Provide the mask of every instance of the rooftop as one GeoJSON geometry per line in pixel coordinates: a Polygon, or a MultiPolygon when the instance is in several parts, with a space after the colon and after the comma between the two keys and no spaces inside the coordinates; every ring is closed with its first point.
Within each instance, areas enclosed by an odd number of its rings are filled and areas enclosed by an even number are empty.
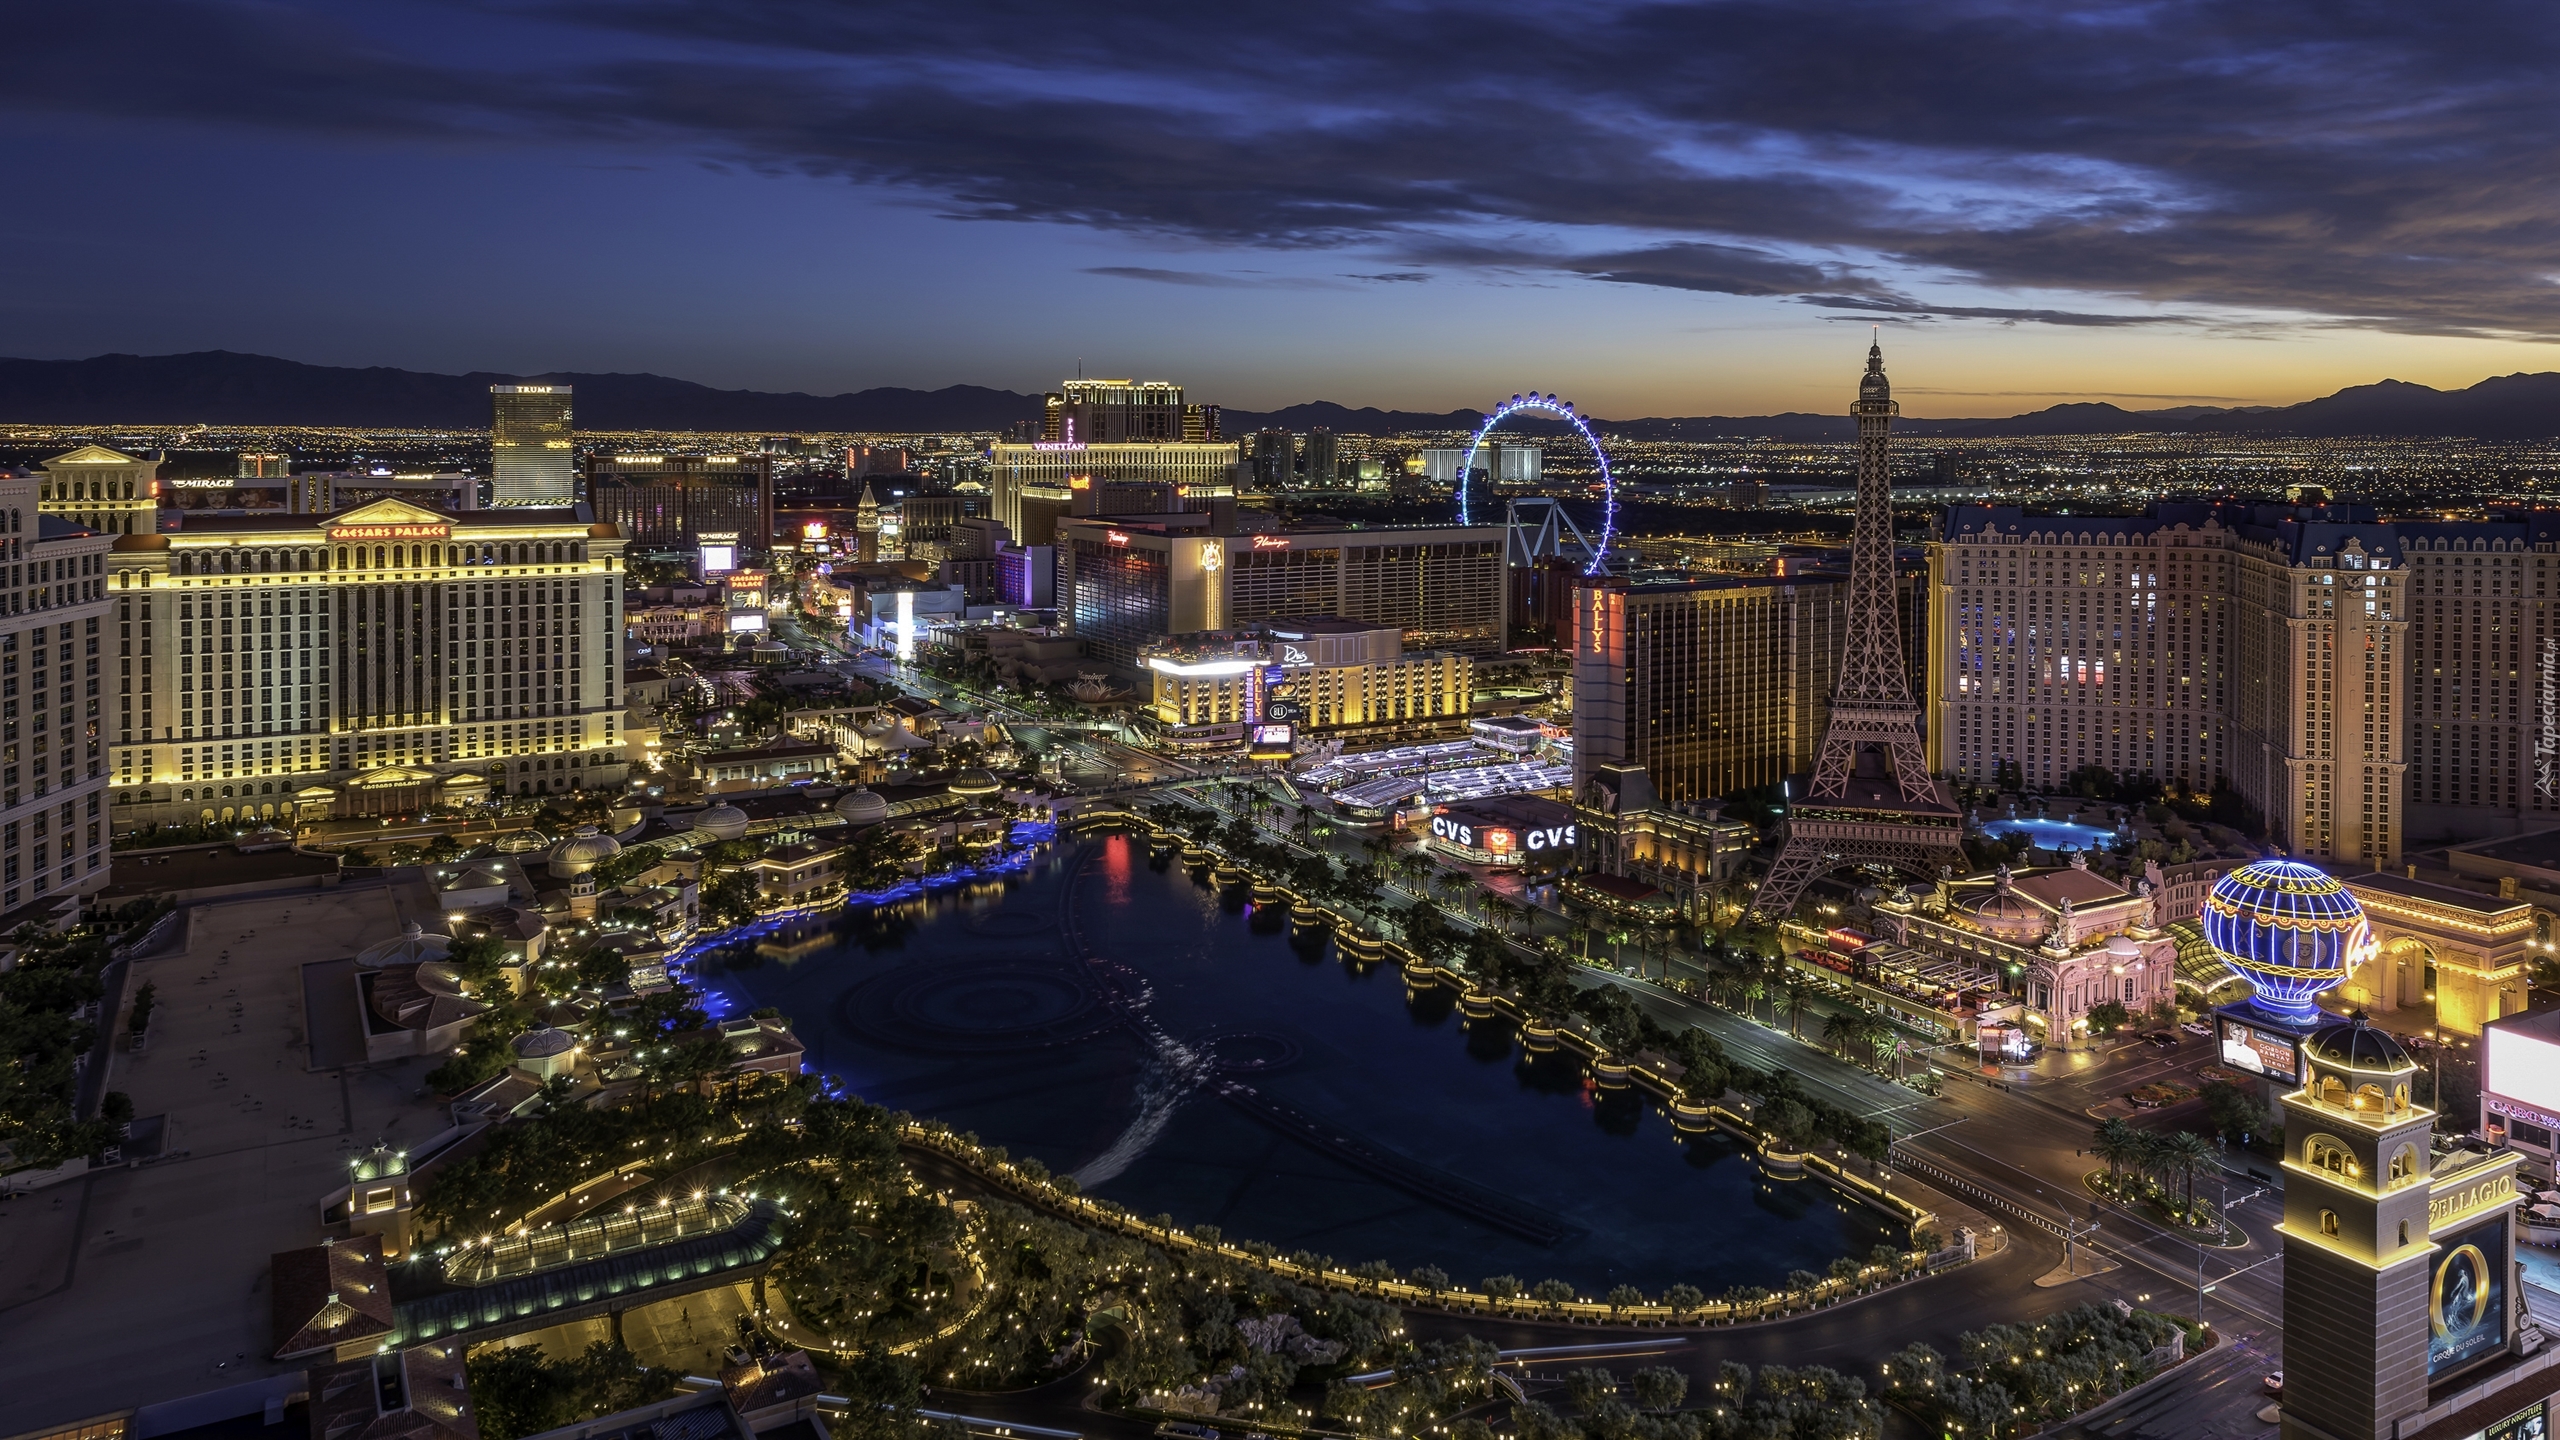
{"type": "Polygon", "coordinates": [[[2378,894],[2437,904],[2485,916],[2507,917],[2511,914],[2529,911],[2531,907],[2526,901],[2502,899],[2496,895],[2385,872],[2339,877],[2360,896],[2378,894]]]}

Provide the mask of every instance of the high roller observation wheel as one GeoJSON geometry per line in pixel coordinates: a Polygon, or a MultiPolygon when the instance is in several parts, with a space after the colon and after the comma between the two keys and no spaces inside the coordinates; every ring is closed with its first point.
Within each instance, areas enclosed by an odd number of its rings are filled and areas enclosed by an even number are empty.
{"type": "Polygon", "coordinates": [[[1615,482],[1609,459],[1595,432],[1569,401],[1561,401],[1552,393],[1543,394],[1533,391],[1525,395],[1515,394],[1487,416],[1472,438],[1456,480],[1460,526],[1472,524],[1467,481],[1475,467],[1474,462],[1492,431],[1508,418],[1518,414],[1534,412],[1552,416],[1569,424],[1587,445],[1597,465],[1604,488],[1604,505],[1601,527],[1584,575],[1597,575],[1603,572],[1608,549],[1613,539],[1616,508],[1615,482]]]}

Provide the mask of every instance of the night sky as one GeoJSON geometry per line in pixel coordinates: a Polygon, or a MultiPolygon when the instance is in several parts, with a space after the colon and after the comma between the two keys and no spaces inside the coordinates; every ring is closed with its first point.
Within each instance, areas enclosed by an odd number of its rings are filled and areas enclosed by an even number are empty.
{"type": "Polygon", "coordinates": [[[1552,388],[1609,417],[1842,408],[1876,323],[1909,414],[2003,414],[2088,397],[2137,406],[2287,402],[2387,376],[2452,387],[2505,371],[2560,368],[2560,115],[2549,4],[2012,4],[1221,3],[1165,6],[714,0],[200,3],[1,0],[0,153],[13,201],[0,233],[0,354],[43,357],[228,348],[317,362],[457,370],[649,370],[722,385],[819,391],[964,382],[1035,391],[1074,371],[1182,380],[1197,398],[1257,409],[1317,398],[1435,410],[1552,388]]]}

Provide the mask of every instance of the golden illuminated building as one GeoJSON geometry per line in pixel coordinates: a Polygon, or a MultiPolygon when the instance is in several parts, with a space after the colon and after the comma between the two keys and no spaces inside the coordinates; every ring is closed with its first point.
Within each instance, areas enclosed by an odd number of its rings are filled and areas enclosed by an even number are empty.
{"type": "Polygon", "coordinates": [[[328,517],[217,517],[168,533],[118,536],[111,555],[115,666],[110,726],[116,815],[120,824],[402,813],[505,795],[620,788],[626,773],[620,727],[621,536],[575,509],[509,508],[454,516],[388,499],[328,517]]]}
{"type": "Polygon", "coordinates": [[[2526,1326],[2516,1253],[2517,1154],[2434,1149],[2434,1111],[2411,1098],[2419,1066],[2393,1038],[2359,1020],[2327,1024],[2302,1041],[2302,1087],[2283,1097],[2283,1328],[2286,1336],[2282,1431],[2285,1440],[2382,1440],[2394,1436],[2478,1434],[2468,1418],[2548,1403],[2553,1383],[2512,1364],[2539,1337],[2526,1326]]]}
{"type": "Polygon", "coordinates": [[[144,460],[92,443],[44,461],[39,503],[42,514],[62,517],[86,529],[111,534],[149,534],[155,527],[160,484],[157,461],[144,460]]]}
{"type": "Polygon", "coordinates": [[[2517,895],[2499,896],[2387,872],[2340,876],[2362,906],[2374,945],[2337,994],[2339,1002],[2384,1016],[2403,1007],[2432,1013],[2432,1027],[2462,1035],[2477,1034],[2488,1021],[2525,1011],[2532,960],[2537,952],[2535,907],[2517,895]]]}
{"type": "Polygon", "coordinates": [[[1844,588],[1837,576],[1795,580],[1773,577],[1714,577],[1660,585],[1601,579],[1575,591],[1573,694],[1577,795],[1604,766],[1644,770],[1658,799],[1672,806],[1778,784],[1788,775],[1810,769],[1824,725],[1845,623],[1844,588]]]}

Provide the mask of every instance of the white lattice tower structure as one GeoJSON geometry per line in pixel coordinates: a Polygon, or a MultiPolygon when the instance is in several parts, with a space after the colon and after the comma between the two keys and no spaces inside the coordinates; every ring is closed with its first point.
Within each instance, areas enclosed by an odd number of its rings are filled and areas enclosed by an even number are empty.
{"type": "Polygon", "coordinates": [[[1904,663],[1894,581],[1894,547],[1888,448],[1890,420],[1897,414],[1878,343],[1873,345],[1852,413],[1858,424],[1858,474],[1846,638],[1822,744],[1806,794],[1787,818],[1785,840],[1752,908],[1763,920],[1783,919],[1813,879],[1844,864],[1884,864],[1926,881],[1946,865],[1963,872],[1960,814],[1927,768],[1918,711],[1904,663]]]}

